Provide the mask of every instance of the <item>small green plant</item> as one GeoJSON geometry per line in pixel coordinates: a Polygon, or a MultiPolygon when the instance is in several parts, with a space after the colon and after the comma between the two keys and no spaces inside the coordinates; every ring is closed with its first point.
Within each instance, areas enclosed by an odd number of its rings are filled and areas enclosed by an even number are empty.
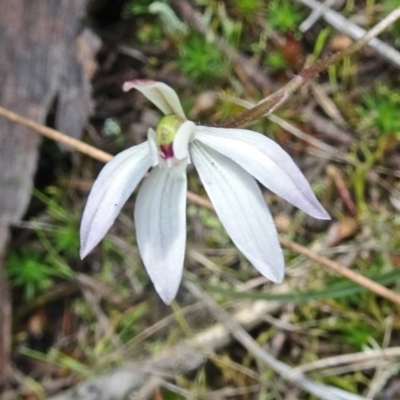
{"type": "Polygon", "coordinates": [[[53,285],[55,277],[65,277],[65,273],[57,268],[56,266],[50,264],[46,258],[38,252],[30,250],[28,251],[14,252],[9,255],[6,261],[6,270],[12,286],[16,287],[21,289],[25,300],[32,300],[36,294],[47,289],[53,285]]]}
{"type": "Polygon", "coordinates": [[[52,218],[52,229],[44,231],[39,228],[37,230],[38,235],[42,241],[48,241],[48,246],[52,247],[56,252],[61,253],[66,256],[76,257],[79,252],[79,237],[77,233],[79,230],[79,223],[78,216],[69,209],[63,205],[64,200],[63,190],[55,187],[49,187],[47,190],[48,195],[45,194],[38,191],[34,191],[34,196],[46,205],[47,212],[52,218]]]}
{"type": "Polygon", "coordinates": [[[207,42],[204,38],[197,34],[193,34],[185,42],[182,47],[183,56],[178,58],[176,61],[180,69],[191,79],[201,82],[214,82],[218,80],[223,79],[227,76],[229,69],[228,63],[215,45],[207,42]]]}
{"type": "Polygon", "coordinates": [[[67,279],[74,275],[64,258],[69,256],[75,258],[79,252],[79,239],[77,234],[78,226],[77,218],[74,218],[72,213],[62,205],[65,196],[62,190],[54,188],[48,188],[48,196],[38,191],[34,190],[34,197],[46,205],[47,214],[51,217],[50,223],[42,224],[35,221],[31,221],[41,245],[37,246],[33,243],[27,245],[24,249],[13,252],[11,252],[6,260],[6,269],[12,286],[20,289],[25,300],[30,300],[36,295],[52,286],[55,278],[67,279]]]}
{"type": "Polygon", "coordinates": [[[292,1],[288,0],[271,0],[269,4],[267,16],[267,22],[268,26],[275,29],[280,32],[284,33],[288,31],[296,31],[299,25],[303,18],[303,16],[299,9],[292,1]]]}
{"type": "Polygon", "coordinates": [[[266,57],[266,64],[273,69],[278,70],[282,69],[286,67],[287,67],[286,61],[284,59],[282,52],[278,50],[274,50],[269,53],[266,57]]]}
{"type": "Polygon", "coordinates": [[[257,14],[261,13],[264,7],[261,0],[235,0],[234,5],[236,9],[243,19],[251,19],[257,17],[257,14]]]}
{"type": "Polygon", "coordinates": [[[398,116],[400,107],[400,95],[396,92],[383,85],[378,85],[375,89],[373,93],[369,93],[363,96],[362,99],[363,106],[357,109],[357,113],[361,117],[360,124],[362,130],[372,130],[380,137],[400,134],[400,120],[398,116]]]}
{"type": "Polygon", "coordinates": [[[358,153],[362,158],[362,162],[359,162],[355,168],[352,178],[355,190],[356,203],[359,210],[361,209],[365,210],[366,206],[365,194],[366,178],[368,171],[377,163],[381,162],[392,140],[400,137],[400,120],[398,116],[400,105],[400,95],[396,92],[383,85],[377,85],[375,89],[372,93],[365,94],[361,99],[362,105],[356,108],[356,114],[359,118],[357,125],[361,132],[366,132],[369,138],[359,141],[354,153],[358,153]]]}

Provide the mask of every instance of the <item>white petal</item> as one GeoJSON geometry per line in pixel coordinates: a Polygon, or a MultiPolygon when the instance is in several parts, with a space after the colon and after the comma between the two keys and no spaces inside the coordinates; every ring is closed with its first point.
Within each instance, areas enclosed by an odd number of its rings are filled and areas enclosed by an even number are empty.
{"type": "Polygon", "coordinates": [[[185,121],[179,128],[177,132],[173,143],[173,147],[174,157],[180,160],[184,159],[184,158],[188,157],[189,153],[188,148],[189,143],[194,140],[196,127],[192,121],[185,121]]]}
{"type": "Polygon", "coordinates": [[[261,191],[253,177],[243,169],[239,165],[204,145],[195,141],[190,147],[193,162],[199,174],[200,178],[221,221],[232,240],[238,248],[262,275],[275,282],[282,282],[284,274],[284,259],[273,220],[263,198],[261,191]]]}
{"type": "Polygon", "coordinates": [[[82,259],[96,246],[105,235],[114,222],[122,207],[135,189],[137,185],[151,165],[149,143],[145,142],[141,144],[128,149],[120,153],[105,165],[94,183],[86,204],[81,223],[80,232],[81,246],[80,253],[82,259]]]}
{"type": "Polygon", "coordinates": [[[182,108],[179,98],[174,90],[169,86],[164,83],[150,80],[132,80],[124,83],[123,88],[124,91],[128,91],[133,88],[140,91],[143,95],[161,110],[165,115],[172,114],[176,115],[186,120],[186,117],[182,108]]]}
{"type": "Polygon", "coordinates": [[[186,239],[186,200],[187,182],[186,175],[181,175],[179,179],[163,168],[157,167],[151,171],[149,176],[143,183],[137,197],[134,214],[138,244],[143,262],[157,292],[166,304],[170,304],[175,297],[181,281],[183,268],[186,239]]]}
{"type": "Polygon", "coordinates": [[[148,141],[150,148],[150,153],[152,161],[152,166],[154,167],[159,164],[159,158],[157,145],[156,132],[154,129],[150,128],[148,130],[148,141]]]}
{"type": "Polygon", "coordinates": [[[263,184],[267,188],[308,214],[319,219],[330,219],[329,215],[316,198],[307,180],[288,154],[275,142],[260,134],[252,131],[241,129],[231,129],[196,126],[196,139],[207,145],[236,162],[263,184]]]}

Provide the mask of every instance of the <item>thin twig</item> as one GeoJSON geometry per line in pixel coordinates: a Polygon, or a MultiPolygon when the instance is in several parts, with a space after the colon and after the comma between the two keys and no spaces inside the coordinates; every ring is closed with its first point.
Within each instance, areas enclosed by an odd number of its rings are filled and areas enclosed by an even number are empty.
{"type": "Polygon", "coordinates": [[[292,241],[281,236],[279,238],[280,242],[283,246],[307,257],[308,258],[325,266],[337,273],[351,280],[359,285],[364,287],[397,304],[400,305],[400,296],[393,291],[350,269],[334,261],[317,254],[311,250],[292,241]]]}
{"type": "Polygon", "coordinates": [[[374,360],[376,362],[383,359],[386,360],[390,358],[400,358],[400,347],[390,347],[392,348],[380,349],[373,349],[355,353],[341,355],[325,358],[312,362],[303,365],[299,367],[293,368],[292,373],[302,372],[303,373],[320,369],[335,367],[339,365],[356,363],[374,360]]]}
{"type": "Polygon", "coordinates": [[[64,134],[54,129],[45,126],[30,119],[26,118],[0,106],[0,115],[8,120],[19,124],[29,128],[45,137],[66,145],[78,151],[102,162],[107,162],[112,159],[112,155],[71,137],[64,134]]]}
{"type": "MultiPolygon", "coordinates": [[[[400,296],[389,289],[338,263],[320,255],[309,249],[281,236],[279,238],[282,245],[317,262],[343,276],[387,299],[399,305],[400,305],[400,296]]],[[[112,155],[108,153],[101,151],[94,147],[71,138],[60,132],[46,127],[0,107],[0,115],[14,122],[19,123],[30,128],[34,131],[57,141],[65,144],[78,151],[88,155],[93,158],[105,162],[112,159],[112,155]]],[[[213,205],[207,200],[192,192],[188,192],[187,197],[189,201],[202,207],[210,210],[214,210],[213,205]]]]}

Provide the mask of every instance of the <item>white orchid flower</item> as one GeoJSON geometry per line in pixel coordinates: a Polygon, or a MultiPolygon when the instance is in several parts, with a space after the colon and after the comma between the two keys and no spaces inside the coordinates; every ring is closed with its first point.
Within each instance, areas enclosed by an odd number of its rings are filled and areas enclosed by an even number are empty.
{"type": "Polygon", "coordinates": [[[313,217],[323,219],[330,218],[313,193],[306,179],[290,157],[278,144],[259,133],[242,129],[218,128],[198,125],[186,119],[178,97],[174,90],[164,83],[146,80],[135,80],[124,83],[124,90],[137,89],[160,109],[165,115],[158,124],[156,131],[148,129],[148,141],[121,152],[105,165],[93,185],[83,215],[80,232],[81,240],[81,258],[85,257],[103,238],[114,222],[121,209],[147,171],[152,167],[150,174],[144,181],[137,195],[134,214],[138,246],[144,264],[157,292],[166,304],[170,304],[176,296],[182,277],[186,240],[186,199],[187,185],[186,168],[188,163],[193,163],[223,225],[236,246],[261,274],[274,282],[282,282],[284,275],[284,260],[275,225],[256,180],[272,191],[313,217]]]}

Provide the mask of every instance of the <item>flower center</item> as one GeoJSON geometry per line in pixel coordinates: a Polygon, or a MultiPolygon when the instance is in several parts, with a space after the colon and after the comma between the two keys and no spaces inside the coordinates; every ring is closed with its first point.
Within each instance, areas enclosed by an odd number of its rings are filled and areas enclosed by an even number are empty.
{"type": "Polygon", "coordinates": [[[166,160],[170,159],[174,157],[173,144],[176,134],[179,128],[185,120],[175,115],[165,115],[159,122],[156,129],[156,143],[160,153],[160,157],[166,160]]]}

